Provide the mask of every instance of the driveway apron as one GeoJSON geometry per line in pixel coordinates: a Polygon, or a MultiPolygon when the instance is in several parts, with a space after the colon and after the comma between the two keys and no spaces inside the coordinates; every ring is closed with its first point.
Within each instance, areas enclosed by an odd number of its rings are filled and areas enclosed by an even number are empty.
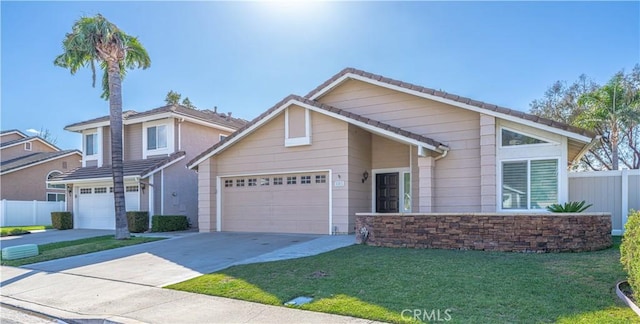
{"type": "Polygon", "coordinates": [[[241,233],[194,233],[186,236],[168,238],[164,240],[67,258],[28,265],[23,268],[52,272],[57,272],[158,287],[179,282],[222,269],[245,260],[296,244],[312,240],[319,237],[318,235],[241,233]]]}

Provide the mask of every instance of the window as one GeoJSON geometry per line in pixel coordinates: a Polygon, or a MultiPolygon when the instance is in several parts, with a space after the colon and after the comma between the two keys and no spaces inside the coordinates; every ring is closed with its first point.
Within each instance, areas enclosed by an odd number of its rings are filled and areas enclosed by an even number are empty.
{"type": "Polygon", "coordinates": [[[101,187],[97,188],[94,188],[94,193],[98,194],[99,193],[107,193],[107,188],[105,187],[101,187]]]}
{"type": "Polygon", "coordinates": [[[296,184],[297,182],[297,177],[295,176],[291,177],[287,177],[287,184],[289,185],[296,184]]]}
{"type": "Polygon", "coordinates": [[[134,186],[126,186],[125,189],[126,192],[137,192],[139,191],[139,187],[136,185],[134,186]]]}
{"type": "Polygon", "coordinates": [[[311,176],[301,176],[301,184],[310,184],[311,182],[311,176]]]}
{"type": "Polygon", "coordinates": [[[24,150],[29,151],[33,150],[32,149],[32,143],[30,142],[26,142],[28,143],[24,143],[24,150]]]}
{"type": "Polygon", "coordinates": [[[63,161],[62,163],[62,167],[63,169],[67,169],[68,167],[68,165],[66,161],[63,161]]]}
{"type": "Polygon", "coordinates": [[[315,183],[326,183],[326,175],[316,175],[315,178],[315,183]]]}
{"type": "Polygon", "coordinates": [[[283,183],[283,178],[281,177],[274,177],[273,180],[273,185],[282,185],[283,183]]]}
{"type": "Polygon", "coordinates": [[[92,193],[92,189],[90,188],[81,188],[80,190],[80,194],[90,194],[92,193]]]}
{"type": "Polygon", "coordinates": [[[522,134],[502,128],[501,132],[502,142],[502,146],[512,146],[523,145],[540,144],[549,143],[549,142],[536,138],[522,134]]]}
{"type": "Polygon", "coordinates": [[[239,187],[244,187],[245,185],[245,180],[243,179],[237,179],[236,182],[236,186],[239,187]]]}
{"type": "Polygon", "coordinates": [[[113,187],[109,187],[109,193],[113,193],[114,191],[113,192],[113,187]]]}
{"type": "Polygon", "coordinates": [[[229,179],[225,180],[225,184],[224,182],[225,187],[233,187],[233,180],[230,180],[229,179]]]}
{"type": "Polygon", "coordinates": [[[98,154],[98,137],[96,133],[92,134],[89,134],[85,135],[85,154],[88,156],[94,155],[98,154]]]}
{"type": "Polygon", "coordinates": [[[253,178],[249,179],[248,180],[248,186],[256,186],[257,184],[257,179],[253,178]]]}
{"type": "Polygon", "coordinates": [[[261,178],[260,185],[263,186],[268,186],[270,182],[270,179],[268,178],[261,178]]]}
{"type": "Polygon", "coordinates": [[[222,141],[226,139],[228,137],[225,135],[219,135],[219,141],[222,141]]]}
{"type": "Polygon", "coordinates": [[[552,204],[557,203],[558,199],[558,159],[548,159],[546,160],[531,160],[523,161],[503,162],[502,167],[502,209],[543,209],[552,204]]]}
{"type": "Polygon", "coordinates": [[[147,127],[147,150],[152,150],[159,149],[167,147],[167,125],[157,125],[159,126],[147,127]]]}
{"type": "Polygon", "coordinates": [[[64,193],[47,193],[47,201],[57,202],[58,201],[66,201],[66,197],[64,193]]]}
{"type": "MultiPolygon", "coordinates": [[[[66,185],[62,184],[51,184],[47,183],[47,188],[50,189],[64,189],[66,185]]],[[[49,181],[53,178],[62,174],[61,172],[56,171],[52,171],[48,174],[47,179],[47,181],[49,181]]]]}
{"type": "Polygon", "coordinates": [[[408,172],[404,172],[403,175],[404,179],[403,180],[403,195],[404,199],[403,204],[403,211],[406,212],[411,212],[411,174],[408,172]]]}

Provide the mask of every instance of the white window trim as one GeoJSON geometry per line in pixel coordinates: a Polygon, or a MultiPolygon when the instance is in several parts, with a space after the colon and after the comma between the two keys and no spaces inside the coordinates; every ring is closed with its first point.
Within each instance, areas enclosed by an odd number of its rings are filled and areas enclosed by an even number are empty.
{"type": "Polygon", "coordinates": [[[27,151],[32,151],[32,143],[30,142],[25,142],[24,145],[24,150],[27,151]]]}
{"type": "Polygon", "coordinates": [[[527,162],[527,206],[530,206],[531,194],[531,171],[530,169],[531,161],[544,160],[556,160],[558,163],[557,187],[558,197],[557,203],[567,200],[566,196],[562,190],[562,179],[563,173],[562,162],[562,158],[555,156],[548,157],[523,158],[503,159],[498,161],[497,166],[498,168],[496,190],[497,188],[497,211],[500,212],[516,213],[520,212],[531,213],[550,213],[546,208],[538,209],[503,209],[502,204],[502,171],[504,162],[527,162]]]}
{"type": "Polygon", "coordinates": [[[376,175],[380,173],[399,173],[399,200],[398,213],[409,213],[412,211],[412,207],[413,195],[410,201],[408,211],[405,211],[404,200],[404,174],[407,173],[410,175],[410,184],[413,180],[413,175],[411,174],[411,170],[408,166],[407,168],[393,168],[373,169],[371,172],[371,184],[372,188],[371,193],[371,212],[374,213],[376,212],[376,175]]]}
{"type": "MultiPolygon", "coordinates": [[[[50,201],[48,200],[48,196],[49,194],[54,195],[64,195],[65,197],[64,203],[65,201],[66,203],[68,196],[67,198],[66,192],[46,192],[45,197],[45,201],[50,201]]],[[[54,202],[63,202],[57,200],[54,202]]]]}
{"type": "Polygon", "coordinates": [[[46,189],[49,190],[49,189],[54,190],[64,190],[67,188],[60,188],[50,187],[53,185],[48,182],[50,177],[52,173],[58,173],[63,174],[63,172],[57,170],[53,170],[49,172],[46,177],[46,189]]]}
{"type": "Polygon", "coordinates": [[[221,141],[227,138],[228,136],[229,135],[219,134],[219,141],[221,141]]]}
{"type": "Polygon", "coordinates": [[[174,153],[175,147],[175,138],[174,140],[175,132],[173,119],[161,119],[147,122],[143,122],[142,133],[142,145],[143,159],[145,159],[149,156],[156,155],[168,155],[174,153]],[[167,134],[167,146],[163,148],[148,150],[147,145],[148,135],[147,137],[148,128],[157,126],[166,126],[167,134]]]}
{"type": "Polygon", "coordinates": [[[305,113],[305,136],[301,137],[289,138],[289,108],[285,108],[285,147],[291,147],[298,146],[311,145],[311,128],[310,109],[301,108],[299,109],[304,109],[305,113]]]}
{"type": "Polygon", "coordinates": [[[88,161],[97,161],[97,166],[100,167],[103,165],[103,150],[102,146],[103,136],[103,127],[98,127],[100,128],[84,131],[82,133],[82,143],[83,153],[82,166],[86,167],[88,161]],[[87,135],[96,135],[97,139],[96,138],[97,144],[94,149],[96,154],[87,155],[86,149],[87,141],[86,139],[87,135]]]}
{"type": "Polygon", "coordinates": [[[499,144],[500,148],[505,149],[524,148],[531,147],[536,146],[534,147],[549,146],[558,145],[561,143],[539,136],[530,134],[530,133],[504,126],[500,126],[497,139],[499,144]],[[502,143],[502,129],[509,131],[539,140],[547,142],[545,143],[528,144],[516,145],[504,146],[502,143]]]}

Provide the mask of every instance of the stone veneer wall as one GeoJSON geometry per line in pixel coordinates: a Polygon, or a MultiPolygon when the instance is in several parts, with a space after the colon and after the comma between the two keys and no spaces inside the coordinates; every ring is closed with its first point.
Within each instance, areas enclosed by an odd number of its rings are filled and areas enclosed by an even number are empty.
{"type": "Polygon", "coordinates": [[[364,227],[368,233],[365,244],[375,246],[474,250],[521,252],[578,252],[605,249],[612,245],[611,232],[612,226],[610,213],[504,214],[484,213],[442,214],[435,213],[423,214],[367,214],[363,213],[356,216],[356,241],[362,244],[364,227]]]}

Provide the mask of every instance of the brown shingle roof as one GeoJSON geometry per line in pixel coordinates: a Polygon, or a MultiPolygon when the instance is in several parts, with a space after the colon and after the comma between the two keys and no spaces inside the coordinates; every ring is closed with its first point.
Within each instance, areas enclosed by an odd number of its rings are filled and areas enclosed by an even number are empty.
{"type": "Polygon", "coordinates": [[[543,125],[549,126],[585,136],[593,138],[596,134],[590,131],[563,123],[515,110],[499,106],[444,92],[396,80],[353,68],[346,68],[310,92],[304,97],[310,98],[337,80],[348,74],[358,75],[369,79],[385,83],[407,89],[451,100],[476,107],[499,113],[505,114],[543,125]]]}
{"type": "MultiPolygon", "coordinates": [[[[123,162],[124,176],[140,176],[145,175],[185,155],[185,151],[180,151],[164,157],[125,161],[123,162]]],[[[66,181],[92,179],[108,178],[112,176],[112,169],[111,165],[105,165],[101,167],[82,167],[57,176],[51,179],[54,181],[66,181]]]]}
{"type": "Polygon", "coordinates": [[[446,145],[421,135],[404,130],[397,127],[368,118],[328,105],[296,95],[289,95],[238,130],[231,134],[226,138],[200,154],[187,163],[188,168],[194,163],[204,157],[229,141],[238,136],[255,124],[266,117],[273,112],[289,101],[294,100],[333,113],[338,114],[347,118],[367,124],[377,128],[398,134],[405,137],[413,139],[432,146],[436,148],[443,147],[447,147],[446,145]]]}
{"type": "Polygon", "coordinates": [[[49,160],[52,160],[66,155],[70,153],[76,153],[81,156],[81,152],[77,150],[63,150],[65,151],[47,152],[37,152],[25,155],[5,161],[0,162],[0,172],[3,173],[11,171],[20,168],[26,167],[30,165],[49,160]]]}
{"type": "MultiPolygon", "coordinates": [[[[134,119],[157,114],[172,112],[182,116],[194,118],[207,122],[235,129],[242,127],[248,121],[238,118],[234,118],[229,115],[208,110],[200,110],[188,108],[181,105],[169,105],[141,112],[129,110],[123,112],[123,120],[134,120],[134,119]]],[[[108,115],[72,124],[66,126],[65,128],[87,125],[99,122],[108,122],[110,118],[108,115]]]]}

